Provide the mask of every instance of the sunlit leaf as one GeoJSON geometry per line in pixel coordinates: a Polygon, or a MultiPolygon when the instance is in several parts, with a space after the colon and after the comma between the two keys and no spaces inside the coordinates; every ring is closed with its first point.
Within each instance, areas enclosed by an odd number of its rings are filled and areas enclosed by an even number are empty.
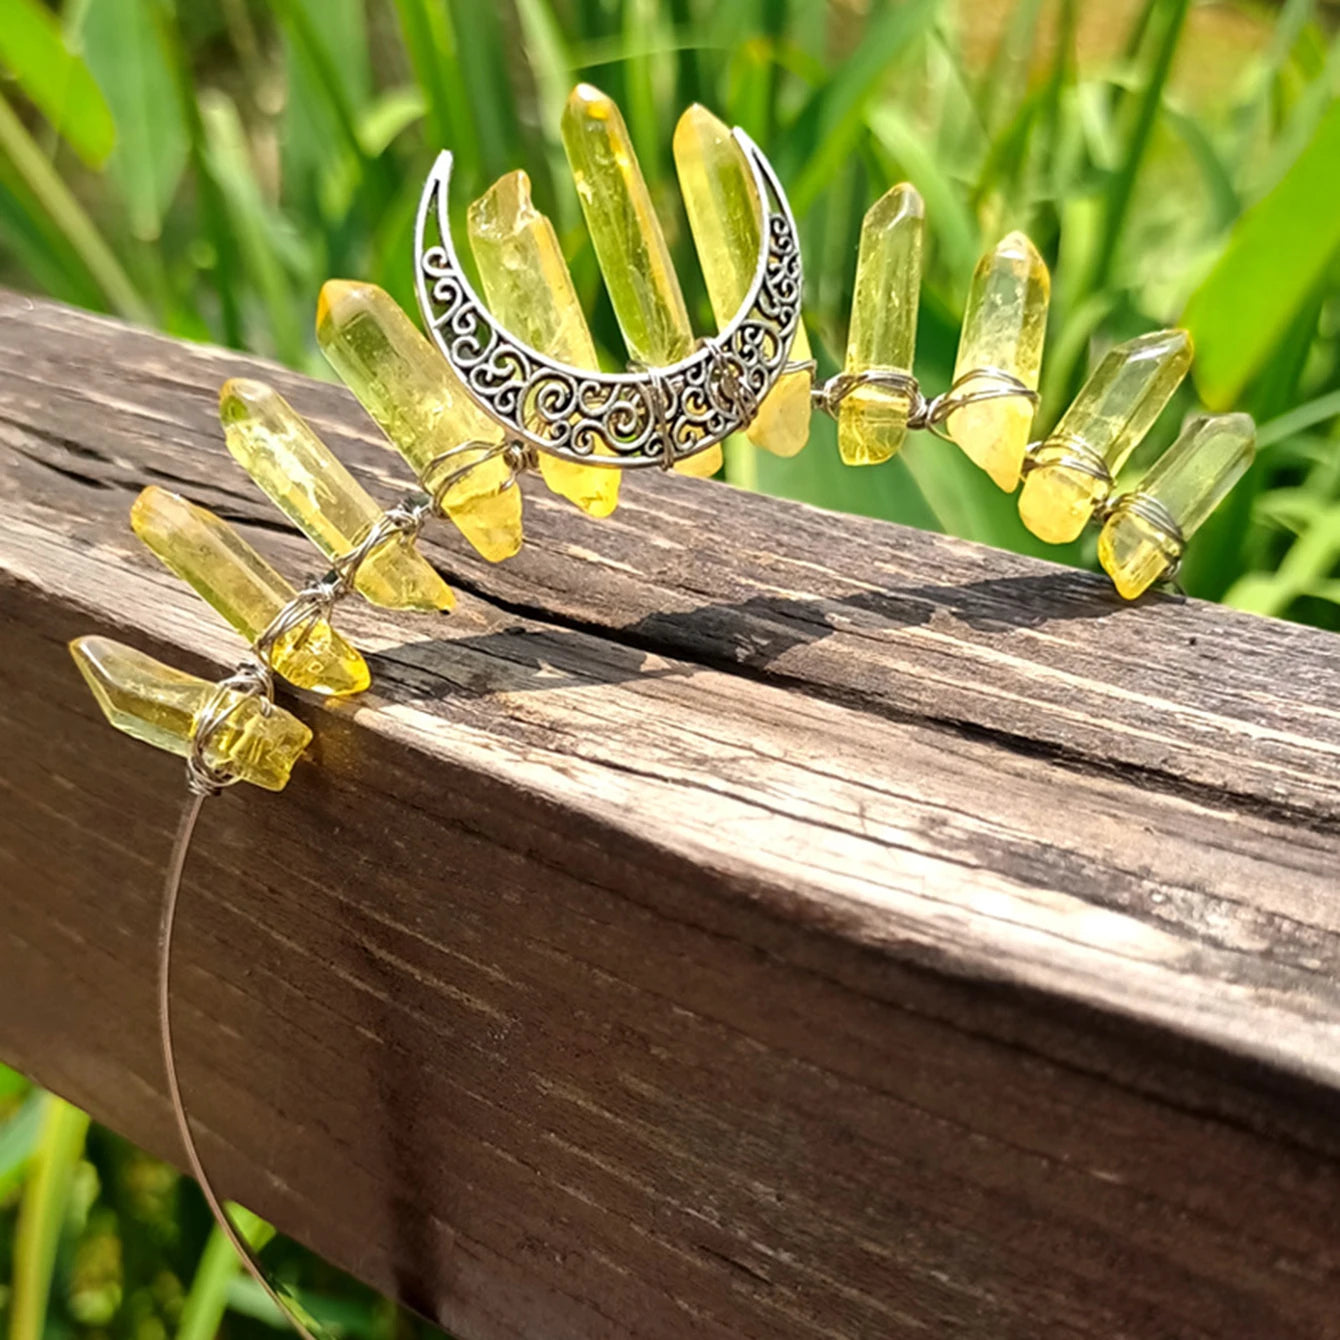
{"type": "Polygon", "coordinates": [[[5,0],[0,21],[0,64],[12,74],[19,86],[87,165],[100,166],[112,150],[118,135],[110,108],[84,59],[68,47],[57,16],[38,0],[5,0]]]}
{"type": "Polygon", "coordinates": [[[1189,301],[1183,319],[1196,340],[1198,355],[1194,369],[1195,382],[1205,403],[1213,409],[1229,409],[1250,380],[1258,373],[1299,310],[1308,301],[1340,244],[1340,104],[1336,102],[1320,122],[1310,144],[1279,184],[1240,219],[1215,267],[1189,301]]]}

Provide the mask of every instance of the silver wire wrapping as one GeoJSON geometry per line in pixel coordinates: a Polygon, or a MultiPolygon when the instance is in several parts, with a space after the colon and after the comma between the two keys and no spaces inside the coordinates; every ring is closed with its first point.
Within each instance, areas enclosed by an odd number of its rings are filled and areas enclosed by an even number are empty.
{"type": "Polygon", "coordinates": [[[1186,546],[1185,534],[1176,519],[1165,505],[1153,496],[1137,489],[1119,496],[1095,514],[1095,523],[1101,526],[1114,517],[1129,515],[1142,520],[1165,537],[1173,554],[1159,581],[1176,587],[1186,546]]]}
{"type": "Polygon", "coordinates": [[[1086,475],[1098,481],[1110,490],[1114,482],[1111,472],[1102,457],[1087,443],[1078,437],[1054,434],[1046,439],[1030,443],[1026,451],[1021,473],[1024,477],[1041,466],[1051,467],[1056,466],[1067,468],[1086,475]],[[1044,461],[1039,459],[1041,451],[1048,447],[1059,448],[1059,454],[1044,461]]]}
{"type": "MultiPolygon", "coordinates": [[[[913,430],[927,429],[944,440],[952,440],[943,426],[953,413],[972,404],[1003,398],[1021,398],[1036,408],[1039,401],[1038,392],[1026,385],[1015,375],[994,367],[973,368],[956,378],[949,389],[930,399],[925,397],[914,374],[904,370],[874,368],[852,373],[840,372],[811,390],[812,405],[834,418],[838,417],[842,401],[862,386],[874,386],[907,396],[908,404],[907,427],[913,430]],[[980,377],[989,383],[978,387],[969,384],[980,377]]],[[[813,360],[793,365],[798,368],[815,366],[813,360]]]]}
{"type": "Polygon", "coordinates": [[[208,759],[209,744],[244,702],[259,698],[262,713],[274,711],[274,653],[277,643],[297,629],[309,629],[332,612],[335,605],[354,591],[359,568],[387,543],[408,543],[418,536],[428,515],[443,515],[448,491],[474,468],[501,455],[509,464],[509,476],[500,489],[513,488],[520,473],[536,464],[533,452],[522,443],[486,444],[468,442],[445,451],[431,461],[419,480],[426,493],[409,496],[387,509],[354,548],[334,561],[326,574],[302,587],[278,612],[231,674],[220,680],[194,721],[186,766],[188,798],[180,819],[164,883],[158,943],[158,1025],[167,1086],[178,1134],[190,1168],[219,1227],[252,1277],[304,1340],[335,1340],[268,1272],[233,1221],[205,1169],[193,1133],[178,1074],[172,1028],[171,961],[176,918],[187,857],[205,799],[237,783],[241,777],[208,759]],[[443,468],[481,446],[488,448],[484,455],[449,470],[440,478],[443,468]]]}

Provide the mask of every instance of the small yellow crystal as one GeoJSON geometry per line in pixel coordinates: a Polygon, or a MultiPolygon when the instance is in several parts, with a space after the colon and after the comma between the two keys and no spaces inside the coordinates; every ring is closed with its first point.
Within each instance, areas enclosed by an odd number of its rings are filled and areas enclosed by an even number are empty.
{"type": "Polygon", "coordinates": [[[1134,600],[1178,562],[1182,544],[1198,529],[1248,469],[1255,450],[1255,425],[1249,415],[1237,413],[1189,420],[1178,439],[1147,472],[1136,490],[1135,498],[1145,497],[1162,508],[1180,533],[1180,537],[1156,523],[1157,510],[1146,516],[1119,503],[1103,526],[1098,543],[1099,560],[1124,598],[1134,600]]]}
{"type": "MultiPolygon", "coordinates": [[[[866,213],[861,233],[850,328],[844,370],[851,375],[873,370],[910,372],[913,364],[920,287],[924,208],[920,195],[909,183],[893,186],[866,213]]],[[[848,466],[884,463],[899,451],[905,439],[910,402],[907,393],[869,383],[856,388],[842,400],[839,409],[838,443],[842,458],[848,466]]]]}
{"type": "Polygon", "coordinates": [[[485,459],[487,449],[504,441],[504,429],[473,402],[451,367],[389,295],[376,285],[331,279],[320,290],[316,326],[318,343],[332,366],[418,476],[424,477],[440,454],[471,441],[484,444],[479,451],[464,451],[453,457],[442,473],[459,470],[473,461],[478,464],[461,475],[442,499],[445,511],[471,545],[487,560],[500,561],[517,554],[523,543],[521,490],[508,485],[510,470],[501,458],[485,459]]]}
{"type": "MultiPolygon", "coordinates": [[[[142,490],[131,510],[132,528],[145,545],[250,643],[254,643],[295,595],[294,588],[231,527],[210,511],[155,485],[142,490]]],[[[295,685],[326,694],[349,694],[364,691],[371,682],[366,660],[323,617],[303,627],[295,627],[275,641],[269,657],[274,670],[295,685]]]]}
{"type": "MultiPolygon", "coordinates": [[[[748,161],[726,124],[696,103],[682,114],[674,134],[673,149],[681,191],[713,312],[720,330],[738,314],[752,284],[761,248],[761,205],[748,161]]],[[[782,374],[745,433],[754,444],[784,458],[797,454],[808,441],[811,412],[812,373],[808,370],[782,374]]],[[[805,363],[812,355],[803,324],[798,326],[788,359],[805,363]]]]}
{"type": "MultiPolygon", "coordinates": [[[[110,724],[137,739],[183,757],[189,754],[195,721],[214,696],[215,686],[206,680],[170,667],[139,651],[103,637],[86,636],[69,643],[72,656],[110,724]]],[[[248,698],[235,691],[230,694],[232,710],[205,743],[204,758],[209,765],[266,789],[279,792],[287,784],[292,767],[312,739],[312,732],[292,714],[276,706],[265,712],[259,698],[248,698]]]]}
{"type": "MultiPolygon", "coordinates": [[[[572,366],[598,370],[598,357],[552,223],[532,204],[529,177],[521,170],[503,176],[468,209],[469,238],[486,297],[493,314],[511,333],[543,354],[572,366]]],[[[539,469],[547,485],[594,517],[605,517],[616,508],[621,477],[618,468],[582,466],[541,452],[539,469]]]]}
{"type": "MultiPolygon", "coordinates": [[[[609,97],[589,84],[579,84],[570,94],[562,118],[562,139],[602,275],[632,362],[649,367],[665,366],[683,360],[694,350],[695,338],[667,244],[620,111],[609,97]]],[[[702,477],[719,471],[724,457],[718,444],[676,465],[681,473],[702,477]]]]}
{"type": "MultiPolygon", "coordinates": [[[[954,373],[957,394],[966,394],[1010,385],[987,369],[1011,375],[1033,391],[1038,385],[1049,301],[1050,283],[1048,269],[1029,237],[1013,231],[979,261],[971,281],[954,373]]],[[[946,431],[963,450],[1003,491],[1012,491],[1018,486],[1034,414],[1033,403],[1020,396],[1002,396],[969,404],[949,415],[946,431]]]]}
{"type": "MultiPolygon", "coordinates": [[[[220,391],[220,415],[230,452],[278,507],[332,560],[352,551],[379,520],[383,512],[289,404],[267,384],[248,379],[232,379],[220,391]]],[[[358,568],[356,587],[370,602],[391,609],[437,610],[450,608],[455,602],[449,587],[408,541],[396,538],[381,546],[358,568]]]]}
{"type": "Polygon", "coordinates": [[[1103,472],[1113,478],[1161,413],[1189,369],[1192,357],[1192,339],[1186,331],[1175,329],[1148,333],[1109,350],[1050,436],[1036,449],[1019,498],[1020,517],[1031,532],[1047,543],[1065,543],[1076,539],[1112,489],[1103,472]],[[1095,470],[1087,471],[1067,459],[1089,459],[1095,470]]]}

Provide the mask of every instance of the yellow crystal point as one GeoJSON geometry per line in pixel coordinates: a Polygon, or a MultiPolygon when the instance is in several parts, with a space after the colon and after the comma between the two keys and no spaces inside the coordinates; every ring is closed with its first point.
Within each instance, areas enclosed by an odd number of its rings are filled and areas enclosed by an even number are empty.
{"type": "Polygon", "coordinates": [[[1135,599],[1176,565],[1183,545],[1215,509],[1251,465],[1255,447],[1255,424],[1249,415],[1236,413],[1190,420],[1175,443],[1150,468],[1133,494],[1119,500],[1100,532],[1098,547],[1099,560],[1124,598],[1135,599]],[[1151,500],[1155,506],[1142,513],[1138,505],[1139,499],[1151,500]],[[1163,512],[1175,531],[1160,523],[1163,512]]]}
{"type": "MultiPolygon", "coordinates": [[[[452,368],[384,289],[371,284],[330,280],[321,289],[316,322],[318,344],[338,374],[418,476],[423,478],[438,455],[470,441],[495,446],[503,442],[504,430],[470,399],[452,368]]],[[[472,546],[489,561],[500,561],[516,554],[523,543],[521,490],[508,485],[510,470],[501,458],[484,459],[485,449],[456,454],[446,470],[456,470],[473,461],[481,462],[457,480],[442,501],[446,512],[472,546]]]]}
{"type": "MultiPolygon", "coordinates": [[[[683,296],[665,239],[621,113],[611,98],[589,84],[579,84],[569,95],[562,118],[562,138],[598,263],[632,362],[653,368],[677,362],[692,353],[695,341],[683,296]]],[[[681,473],[706,477],[721,468],[723,457],[719,444],[675,466],[681,473]]]]}
{"type": "MultiPolygon", "coordinates": [[[[332,560],[351,552],[381,518],[382,510],[287,402],[267,384],[246,378],[227,381],[220,391],[220,415],[229,451],[277,506],[332,560]]],[[[455,602],[449,587],[409,542],[396,538],[376,550],[359,568],[355,586],[371,602],[389,609],[448,610],[455,602]]]]}
{"type": "MultiPolygon", "coordinates": [[[[69,643],[72,656],[110,724],[137,739],[182,756],[190,754],[193,726],[200,712],[211,702],[216,685],[164,664],[142,652],[103,637],[86,636],[69,643]]],[[[206,743],[204,755],[206,763],[273,792],[284,788],[294,764],[313,737],[311,731],[293,715],[278,706],[264,712],[261,700],[231,692],[232,710],[206,743]]]]}
{"type": "Polygon", "coordinates": [[[1173,329],[1149,333],[1110,349],[1052,433],[1035,451],[1019,500],[1020,517],[1031,532],[1047,543],[1064,543],[1077,539],[1095,511],[1111,493],[1111,481],[1162,411],[1188,371],[1192,358],[1192,340],[1186,331],[1173,329]],[[1074,463],[1079,459],[1090,461],[1092,471],[1074,463]]]}
{"type": "MultiPolygon", "coordinates": [[[[682,114],[674,133],[673,149],[681,191],[712,308],[719,330],[736,317],[753,281],[761,245],[761,205],[748,161],[725,123],[697,103],[682,114]]],[[[745,433],[754,444],[786,458],[797,454],[807,442],[810,428],[812,374],[807,370],[782,374],[745,433]]],[[[809,361],[812,353],[802,323],[797,329],[788,359],[797,362],[809,361]]]]}
{"type": "MultiPolygon", "coordinates": [[[[1026,234],[1013,231],[979,261],[971,281],[954,373],[954,382],[960,395],[1008,385],[988,369],[1011,375],[1033,391],[1038,385],[1049,301],[1050,277],[1045,263],[1026,234]]],[[[956,443],[1003,491],[1013,491],[1018,485],[1034,415],[1034,406],[1022,396],[1004,396],[969,404],[949,415],[945,428],[956,443]]]]}
{"type": "MultiPolygon", "coordinates": [[[[469,238],[487,300],[494,315],[514,334],[537,350],[561,362],[577,367],[598,369],[598,357],[552,223],[532,204],[529,177],[521,170],[503,176],[468,209],[469,238]]],[[[547,485],[594,517],[608,516],[617,506],[621,472],[614,468],[582,466],[541,452],[539,469],[547,485]]]]}
{"type": "MultiPolygon", "coordinates": [[[[294,588],[231,527],[210,511],[155,485],[142,490],[131,510],[132,528],[145,545],[250,643],[255,642],[295,594],[294,588]]],[[[304,627],[292,629],[277,640],[269,656],[274,669],[293,684],[322,693],[339,695],[361,692],[370,685],[370,673],[364,658],[323,618],[304,627]]]]}
{"type": "MultiPolygon", "coordinates": [[[[913,363],[920,287],[924,207],[920,194],[909,183],[896,185],[870,207],[863,221],[845,366],[849,375],[876,370],[910,373],[913,363]]],[[[889,460],[901,447],[906,435],[910,399],[904,392],[869,384],[857,387],[840,403],[838,441],[842,458],[847,465],[877,464],[889,460]]]]}

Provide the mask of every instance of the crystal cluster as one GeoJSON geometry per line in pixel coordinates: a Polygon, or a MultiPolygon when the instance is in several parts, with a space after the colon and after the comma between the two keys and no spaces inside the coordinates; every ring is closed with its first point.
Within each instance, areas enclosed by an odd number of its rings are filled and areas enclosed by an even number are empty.
{"type": "MultiPolygon", "coordinates": [[[[131,526],[145,545],[249,643],[258,667],[252,681],[258,692],[212,684],[108,639],[88,636],[71,643],[71,653],[110,723],[134,737],[189,757],[199,732],[201,760],[216,775],[279,790],[312,736],[306,725],[270,701],[268,671],[322,695],[349,695],[368,688],[371,674],[363,657],[329,622],[332,599],[315,599],[294,589],[245,539],[214,513],[153,485],[140,493],[131,510],[131,526]]],[[[233,379],[220,390],[220,417],[229,450],[270,498],[335,566],[364,550],[351,575],[355,587],[367,600],[390,609],[449,610],[454,599],[446,583],[415,549],[408,530],[395,529],[379,544],[386,514],[296,412],[271,386],[251,379],[233,379]]]]}
{"type": "MultiPolygon", "coordinates": [[[[362,655],[330,625],[331,591],[347,580],[370,602],[389,609],[442,611],[455,603],[450,588],[414,547],[418,524],[396,525],[280,393],[261,381],[237,377],[220,390],[220,415],[229,452],[333,566],[322,584],[299,592],[218,515],[158,487],[146,488],[132,508],[132,526],[143,543],[250,643],[264,693],[217,687],[103,638],[79,638],[71,651],[108,719],[127,734],[190,756],[205,712],[209,728],[198,743],[205,765],[216,773],[278,789],[311,736],[304,725],[269,701],[269,672],[323,695],[347,695],[367,688],[371,677],[362,655]]],[[[503,429],[479,407],[455,372],[385,291],[370,284],[331,279],[320,292],[315,335],[324,354],[445,516],[485,560],[500,561],[517,553],[523,542],[522,499],[503,429]]],[[[562,137],[602,274],[633,366],[662,367],[687,357],[696,343],[670,253],[619,110],[605,94],[583,84],[572,92],[562,118],[562,137]]],[[[527,175],[515,171],[497,182],[468,209],[468,235],[487,303],[520,339],[558,362],[597,369],[597,354],[553,226],[533,205],[527,175]]],[[[674,150],[689,217],[718,325],[729,322],[746,297],[760,259],[762,206],[745,156],[725,126],[701,107],[692,107],[677,128],[674,150]]],[[[792,362],[747,429],[754,443],[784,456],[798,452],[808,437],[811,377],[809,345],[801,328],[790,352],[792,362]]],[[[594,517],[608,516],[619,502],[620,471],[541,455],[539,469],[548,487],[594,517]]],[[[716,445],[675,467],[688,474],[712,475],[723,461],[716,445]]]]}
{"type": "Polygon", "coordinates": [[[1161,330],[1121,343],[1106,353],[1052,431],[1040,442],[1030,443],[1040,376],[1050,293],[1048,268],[1028,236],[1013,231],[979,260],[969,288],[952,383],[944,394],[927,401],[913,374],[924,218],[921,197],[904,182],[876,201],[863,218],[844,371],[821,390],[819,401],[837,417],[840,455],[849,466],[885,462],[900,450],[910,427],[934,429],[955,442],[1004,492],[1019,490],[1019,516],[1035,537],[1058,545],[1076,540],[1092,521],[1100,524],[1099,559],[1121,596],[1132,599],[1176,571],[1186,540],[1234,486],[1252,460],[1256,429],[1246,414],[1194,420],[1134,490],[1116,496],[1118,474],[1171,400],[1192,364],[1192,341],[1184,329],[1161,330]]]}
{"type": "MultiPolygon", "coordinates": [[[[257,379],[233,378],[220,391],[220,416],[230,453],[331,564],[329,575],[299,592],[219,516],[161,488],[147,487],[132,506],[132,527],[146,546],[248,642],[252,656],[236,677],[214,685],[102,637],[84,637],[70,645],[75,660],[108,720],[127,733],[202,764],[213,776],[281,790],[311,736],[306,726],[271,701],[272,673],[320,695],[354,695],[371,682],[366,660],[329,622],[333,603],[352,588],[376,605],[395,610],[443,611],[455,603],[450,588],[415,548],[419,525],[430,509],[448,517],[484,559],[500,562],[524,543],[515,446],[390,295],[371,284],[332,280],[320,292],[315,335],[324,354],[429,495],[386,513],[278,392],[257,379]]],[[[1027,236],[1013,231],[979,261],[970,286],[952,386],[928,403],[913,376],[925,213],[918,191],[902,182],[876,201],[863,218],[844,370],[817,398],[837,418],[840,455],[848,465],[877,464],[898,453],[911,427],[942,430],[1007,493],[1020,486],[1019,515],[1039,539],[1064,544],[1099,520],[1098,557],[1122,596],[1132,599],[1176,571],[1186,542],[1251,464],[1256,430],[1246,414],[1194,419],[1134,489],[1113,498],[1118,474],[1187,375],[1193,351],[1186,331],[1161,330],[1110,349],[1047,438],[1029,446],[1050,300],[1048,268],[1027,236]]],[[[609,97],[584,83],[572,91],[562,115],[562,138],[600,270],[633,367],[661,368],[686,358],[697,345],[670,251],[621,114],[609,97]]],[[[598,356],[554,228],[534,206],[525,172],[499,178],[467,211],[468,235],[487,303],[520,340],[560,363],[597,370],[598,356]]],[[[748,295],[763,252],[762,205],[749,161],[726,125],[696,104],[678,121],[672,149],[690,228],[718,329],[731,323],[748,295]]],[[[787,365],[744,431],[754,444],[785,458],[801,450],[809,435],[813,361],[803,324],[796,329],[787,365]]],[[[608,516],[619,503],[620,472],[599,464],[599,442],[591,465],[541,455],[538,467],[547,486],[594,518],[608,516]]],[[[712,475],[723,463],[719,444],[675,465],[684,474],[712,475]]]]}

